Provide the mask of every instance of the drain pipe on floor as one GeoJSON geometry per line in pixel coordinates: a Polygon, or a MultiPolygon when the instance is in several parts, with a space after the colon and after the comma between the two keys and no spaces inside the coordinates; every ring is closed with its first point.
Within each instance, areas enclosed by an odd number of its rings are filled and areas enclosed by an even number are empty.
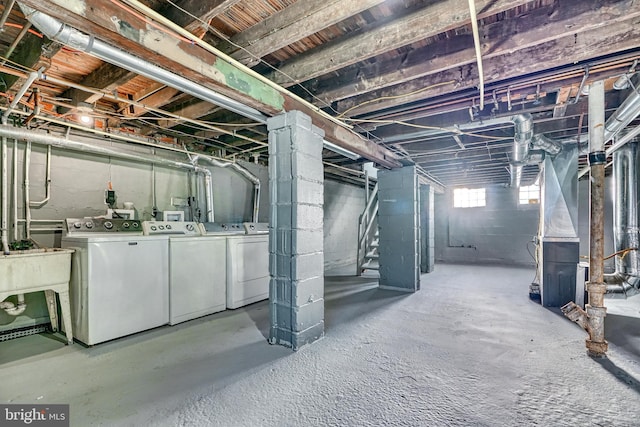
{"type": "Polygon", "coordinates": [[[606,155],[604,148],[605,139],[604,130],[605,121],[604,104],[604,81],[599,81],[590,85],[589,100],[589,161],[591,177],[590,182],[590,242],[589,265],[589,281],[587,285],[589,296],[589,302],[586,306],[586,312],[572,301],[561,308],[562,312],[570,319],[577,323],[590,334],[586,340],[587,353],[592,357],[604,357],[608,348],[608,344],[604,336],[604,321],[606,314],[606,308],[604,304],[604,296],[608,287],[604,282],[604,186],[606,155]]]}

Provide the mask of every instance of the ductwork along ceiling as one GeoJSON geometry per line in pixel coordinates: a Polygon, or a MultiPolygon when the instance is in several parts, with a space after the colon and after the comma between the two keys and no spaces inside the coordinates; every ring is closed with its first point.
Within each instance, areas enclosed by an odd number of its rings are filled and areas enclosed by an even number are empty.
{"type": "MultiPolygon", "coordinates": [[[[131,143],[140,140],[180,147],[231,159],[243,158],[267,162],[266,118],[290,110],[303,110],[325,131],[326,140],[358,155],[347,157],[325,149],[326,172],[348,179],[357,177],[363,161],[374,161],[383,168],[415,163],[426,181],[442,186],[532,183],[540,169],[535,159],[527,158],[530,149],[539,148],[551,156],[563,142],[586,144],[589,83],[605,81],[607,125],[615,126],[614,112],[634,93],[640,97],[640,3],[632,1],[573,2],[554,0],[476,0],[474,17],[467,3],[454,0],[201,0],[23,0],[19,2],[7,0],[0,9],[0,45],[3,101],[0,107],[5,110],[32,71],[40,72],[9,118],[9,124],[42,129],[73,129],[126,136],[131,143]],[[83,114],[93,119],[86,123],[81,120],[83,114]]],[[[635,127],[638,105],[629,102],[629,111],[620,111],[626,126],[635,127]]],[[[587,160],[581,155],[581,169],[587,160]]]]}

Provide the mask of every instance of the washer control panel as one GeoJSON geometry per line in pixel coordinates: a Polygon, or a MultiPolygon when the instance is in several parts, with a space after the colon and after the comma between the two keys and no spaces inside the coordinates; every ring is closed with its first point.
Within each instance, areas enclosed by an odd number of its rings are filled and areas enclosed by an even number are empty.
{"type": "Polygon", "coordinates": [[[70,234],[75,233],[142,233],[142,223],[138,220],[118,219],[87,217],[88,218],[67,218],[66,221],[67,232],[70,234]]]}
{"type": "Polygon", "coordinates": [[[145,235],[154,235],[163,234],[176,235],[201,236],[201,230],[197,222],[169,221],[143,221],[142,226],[145,235]]]}

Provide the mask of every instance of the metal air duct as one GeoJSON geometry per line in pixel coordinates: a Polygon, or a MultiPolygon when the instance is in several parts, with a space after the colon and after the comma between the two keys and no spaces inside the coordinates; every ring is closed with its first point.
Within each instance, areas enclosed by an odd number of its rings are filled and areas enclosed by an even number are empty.
{"type": "Polygon", "coordinates": [[[529,146],[533,137],[533,122],[531,114],[527,113],[510,117],[514,125],[513,158],[510,163],[511,187],[520,187],[523,166],[526,164],[526,160],[529,152],[529,146]]]}
{"type": "Polygon", "coordinates": [[[615,152],[613,156],[614,190],[614,215],[613,219],[615,256],[615,272],[604,276],[607,284],[607,296],[618,297],[626,297],[640,293],[640,235],[640,226],[638,206],[640,202],[640,185],[638,181],[638,167],[640,167],[640,139],[636,138],[615,152]]]}

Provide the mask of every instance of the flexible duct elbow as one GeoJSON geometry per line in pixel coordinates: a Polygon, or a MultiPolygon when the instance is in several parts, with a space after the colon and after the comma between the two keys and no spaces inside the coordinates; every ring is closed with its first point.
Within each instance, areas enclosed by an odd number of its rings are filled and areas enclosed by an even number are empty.
{"type": "Polygon", "coordinates": [[[606,292],[605,296],[609,298],[627,298],[634,295],[640,294],[640,277],[625,274],[618,272],[604,275],[604,281],[606,285],[606,292]]]}
{"type": "Polygon", "coordinates": [[[539,149],[544,151],[552,156],[559,154],[562,150],[562,146],[560,143],[553,140],[547,137],[542,134],[538,134],[533,137],[532,143],[534,148],[539,149]]]}

